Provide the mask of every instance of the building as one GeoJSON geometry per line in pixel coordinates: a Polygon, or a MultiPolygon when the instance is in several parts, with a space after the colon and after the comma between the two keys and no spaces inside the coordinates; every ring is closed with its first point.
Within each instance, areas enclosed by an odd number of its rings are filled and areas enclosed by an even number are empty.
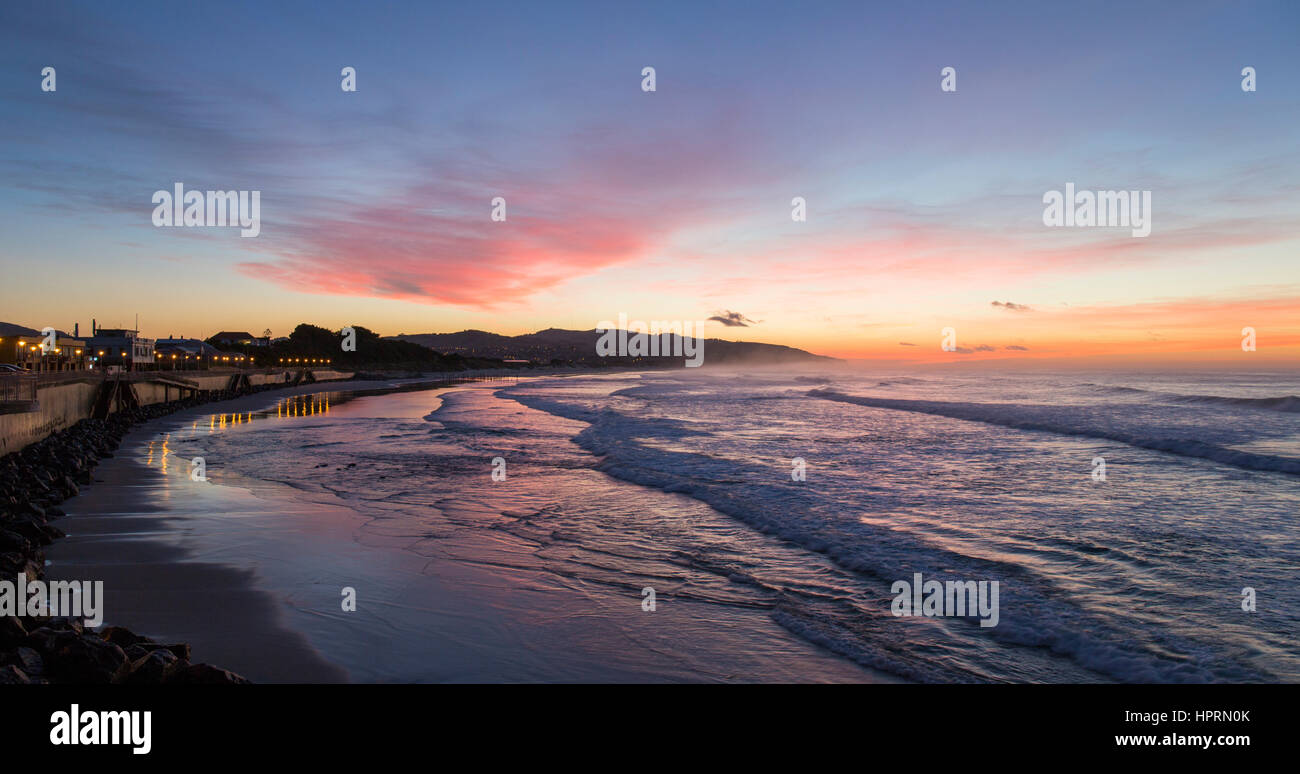
{"type": "Polygon", "coordinates": [[[197,339],[169,337],[155,340],[155,359],[160,369],[173,370],[193,370],[206,369],[221,361],[222,357],[227,355],[211,345],[197,339]]]}
{"type": "Polygon", "coordinates": [[[140,370],[156,367],[155,343],[153,339],[139,337],[137,330],[100,328],[92,329],[92,336],[87,343],[92,360],[102,369],[140,370]]]}
{"type": "Polygon", "coordinates": [[[268,338],[264,337],[255,337],[250,333],[243,331],[221,331],[207,340],[219,346],[237,345],[248,346],[268,346],[270,342],[268,338]]]}
{"type": "Polygon", "coordinates": [[[24,357],[21,353],[35,341],[40,338],[40,333],[34,329],[12,323],[0,322],[0,363],[21,366],[24,357]]]}
{"type": "Polygon", "coordinates": [[[44,373],[82,371],[92,367],[86,341],[72,334],[50,328],[43,331],[8,323],[0,323],[0,362],[14,365],[34,373],[44,373]]]}

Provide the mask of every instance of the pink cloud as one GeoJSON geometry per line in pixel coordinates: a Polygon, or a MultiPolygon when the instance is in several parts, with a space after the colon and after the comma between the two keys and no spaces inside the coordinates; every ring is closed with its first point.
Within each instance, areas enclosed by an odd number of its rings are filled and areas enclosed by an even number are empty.
{"type": "Polygon", "coordinates": [[[565,220],[509,212],[505,222],[490,221],[487,199],[478,220],[422,214],[390,205],[369,209],[347,219],[315,218],[294,226],[293,249],[281,251],[276,261],[239,263],[240,272],[306,292],[379,297],[471,307],[486,308],[521,299],[579,275],[637,257],[647,248],[649,235],[625,219],[602,215],[586,215],[565,220]]]}

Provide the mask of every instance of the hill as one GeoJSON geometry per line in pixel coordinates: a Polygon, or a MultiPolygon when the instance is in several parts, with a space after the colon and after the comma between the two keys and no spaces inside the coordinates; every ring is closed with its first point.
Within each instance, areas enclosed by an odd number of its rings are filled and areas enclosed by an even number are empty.
{"type": "Polygon", "coordinates": [[[362,326],[353,326],[355,333],[355,351],[342,351],[342,333],[306,323],[297,326],[286,340],[277,341],[268,346],[223,345],[223,351],[242,352],[251,356],[257,365],[271,367],[304,359],[327,359],[336,367],[349,370],[369,368],[427,371],[459,371],[469,369],[500,368],[503,364],[497,359],[439,353],[413,343],[383,337],[362,326]]]}
{"type": "MultiPolygon", "coordinates": [[[[551,328],[533,333],[511,337],[478,330],[468,330],[455,333],[401,334],[388,339],[417,344],[448,355],[502,359],[525,359],[535,363],[547,364],[557,361],[587,366],[653,365],[658,366],[682,365],[685,357],[602,357],[597,354],[597,343],[603,333],[595,329],[584,331],[551,328]]],[[[737,342],[718,339],[703,339],[704,365],[760,365],[799,362],[828,362],[834,359],[786,346],[754,342],[737,342]]],[[[670,334],[669,341],[675,345],[677,336],[670,334]]]]}

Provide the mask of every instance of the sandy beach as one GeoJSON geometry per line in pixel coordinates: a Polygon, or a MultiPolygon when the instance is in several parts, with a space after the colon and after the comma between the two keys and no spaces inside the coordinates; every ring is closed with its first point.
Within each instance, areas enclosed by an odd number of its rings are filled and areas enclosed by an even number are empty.
{"type": "MultiPolygon", "coordinates": [[[[517,539],[490,529],[449,538],[431,553],[425,528],[360,512],[327,491],[210,468],[208,482],[190,481],[187,458],[173,450],[183,436],[203,432],[245,433],[251,445],[259,433],[287,432],[283,421],[257,421],[286,411],[287,393],[273,393],[207,405],[143,425],[127,436],[117,454],[95,469],[95,483],[65,505],[64,539],[48,551],[50,579],[94,578],[105,581],[105,622],[123,624],[156,639],[191,642],[197,659],[219,664],[257,682],[674,681],[867,681],[890,680],[812,645],[773,623],[764,610],[682,601],[643,615],[638,588],[621,589],[582,581],[525,561],[517,539]],[[344,586],[357,590],[357,611],[344,612],[340,603],[344,586]]],[[[348,423],[379,420],[424,431],[444,389],[349,398],[336,390],[372,390],[382,383],[353,383],[298,388],[318,413],[293,419],[301,429],[327,422],[346,435],[348,423]]],[[[503,507],[468,502],[443,506],[468,519],[500,520],[503,507]]]]}

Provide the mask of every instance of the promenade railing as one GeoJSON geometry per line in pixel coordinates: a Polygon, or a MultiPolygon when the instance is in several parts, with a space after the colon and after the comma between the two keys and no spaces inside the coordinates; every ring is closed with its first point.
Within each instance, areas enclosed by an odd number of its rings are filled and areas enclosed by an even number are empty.
{"type": "Polygon", "coordinates": [[[0,372],[0,402],[7,403],[36,402],[37,398],[37,389],[38,377],[34,374],[25,374],[13,372],[0,372]]]}

